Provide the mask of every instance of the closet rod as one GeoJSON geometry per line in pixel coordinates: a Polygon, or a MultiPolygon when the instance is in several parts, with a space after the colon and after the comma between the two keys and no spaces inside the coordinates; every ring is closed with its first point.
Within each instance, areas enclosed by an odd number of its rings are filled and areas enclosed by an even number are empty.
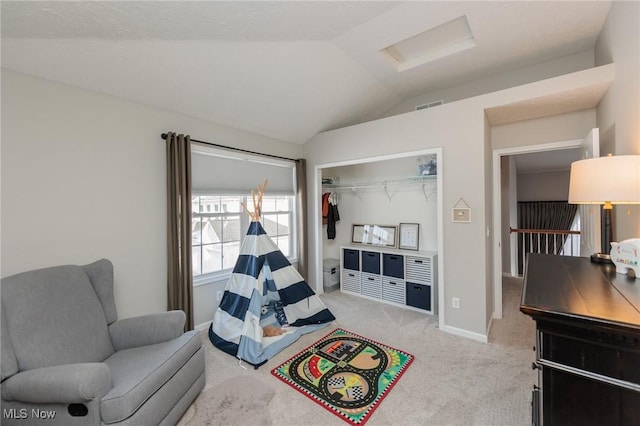
{"type": "MultiPolygon", "coordinates": [[[[267,157],[297,162],[299,160],[270,154],[266,154],[249,150],[233,147],[223,145],[209,142],[202,141],[191,138],[191,142],[193,142],[225,149],[230,150],[251,154],[267,157]]],[[[168,139],[167,138],[167,133],[162,133],[160,137],[164,140],[168,139]]]]}
{"type": "Polygon", "coordinates": [[[388,185],[403,184],[411,184],[420,183],[424,185],[425,183],[436,179],[438,175],[430,175],[428,176],[423,176],[409,177],[402,179],[396,179],[380,181],[365,182],[346,184],[324,184],[323,186],[328,189],[366,189],[384,187],[388,185]]]}

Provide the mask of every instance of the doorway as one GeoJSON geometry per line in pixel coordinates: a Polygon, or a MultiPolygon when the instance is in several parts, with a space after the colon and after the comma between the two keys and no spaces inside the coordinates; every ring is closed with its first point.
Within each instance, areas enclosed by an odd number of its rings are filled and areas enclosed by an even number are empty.
{"type": "MultiPolygon", "coordinates": [[[[584,140],[569,140],[560,142],[499,149],[493,151],[493,212],[494,245],[493,256],[493,267],[494,275],[493,279],[494,299],[494,319],[501,319],[503,315],[503,309],[502,305],[503,263],[504,259],[512,259],[517,258],[512,247],[508,224],[513,220],[512,211],[514,204],[512,199],[508,208],[504,208],[503,199],[516,197],[515,203],[517,207],[517,190],[511,189],[510,194],[503,194],[503,183],[502,164],[504,160],[509,159],[513,162],[515,158],[526,154],[543,153],[566,150],[577,150],[584,144],[584,140]],[[503,248],[510,251],[507,255],[503,253],[503,248]],[[508,217],[504,217],[506,213],[511,215],[508,217]]],[[[513,275],[514,265],[509,266],[510,275],[513,275]]]]}

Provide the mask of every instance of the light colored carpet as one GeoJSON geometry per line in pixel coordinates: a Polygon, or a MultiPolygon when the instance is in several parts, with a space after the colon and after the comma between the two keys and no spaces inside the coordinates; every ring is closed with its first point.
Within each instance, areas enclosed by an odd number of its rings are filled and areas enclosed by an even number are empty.
{"type": "Polygon", "coordinates": [[[271,375],[271,370],[337,327],[356,333],[415,355],[415,360],[368,421],[366,425],[464,425],[511,426],[531,424],[531,389],[537,378],[529,366],[533,360],[534,322],[519,311],[522,279],[505,279],[503,285],[503,320],[494,320],[488,344],[438,331],[436,319],[427,315],[343,294],[337,291],[320,296],[338,319],[327,328],[303,337],[257,370],[250,367],[244,370],[236,359],[212,346],[205,331],[202,336],[205,348],[207,383],[204,390],[180,421],[179,426],[218,425],[276,425],[280,426],[319,425],[343,425],[347,423],[271,375]],[[249,401],[257,401],[258,409],[239,408],[238,396],[244,393],[249,401]]]}
{"type": "Polygon", "coordinates": [[[258,378],[247,376],[237,376],[228,379],[202,392],[200,396],[201,402],[193,405],[187,416],[183,417],[182,421],[190,426],[211,425],[231,425],[236,424],[241,414],[243,424],[254,426],[272,426],[271,418],[263,414],[268,411],[268,404],[275,394],[275,389],[258,378]]]}

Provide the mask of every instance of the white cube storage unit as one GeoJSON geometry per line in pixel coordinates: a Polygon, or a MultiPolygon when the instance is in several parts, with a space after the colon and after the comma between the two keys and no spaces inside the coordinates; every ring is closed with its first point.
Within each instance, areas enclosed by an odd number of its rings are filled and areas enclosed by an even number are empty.
{"type": "Polygon", "coordinates": [[[341,267],[341,291],[347,293],[431,314],[436,313],[437,291],[437,276],[436,269],[437,253],[429,251],[420,252],[391,249],[362,247],[342,247],[340,263],[341,267]]]}

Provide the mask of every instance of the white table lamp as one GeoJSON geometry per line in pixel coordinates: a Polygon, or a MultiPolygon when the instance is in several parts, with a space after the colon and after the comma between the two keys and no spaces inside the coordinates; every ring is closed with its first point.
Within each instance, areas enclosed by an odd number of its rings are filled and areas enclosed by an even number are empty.
{"type": "Polygon", "coordinates": [[[612,208],[613,204],[640,204],[640,155],[620,155],[595,158],[577,161],[571,164],[570,182],[568,202],[572,204],[598,204],[603,205],[604,213],[602,235],[602,253],[597,253],[590,258],[595,262],[610,262],[609,256],[611,240],[613,236],[612,208]]]}

